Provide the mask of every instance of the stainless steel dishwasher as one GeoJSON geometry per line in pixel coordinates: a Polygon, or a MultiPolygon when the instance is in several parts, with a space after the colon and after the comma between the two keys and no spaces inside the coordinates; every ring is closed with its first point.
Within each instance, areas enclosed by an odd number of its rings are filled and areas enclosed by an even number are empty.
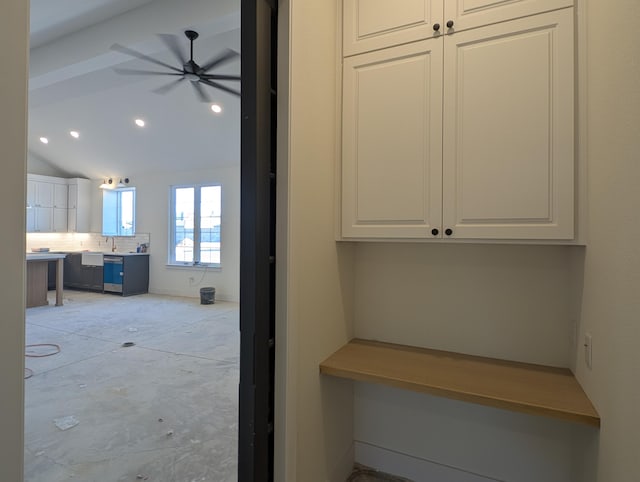
{"type": "Polygon", "coordinates": [[[122,293],[123,291],[123,256],[113,256],[105,255],[103,259],[104,264],[103,269],[104,291],[122,293]]]}

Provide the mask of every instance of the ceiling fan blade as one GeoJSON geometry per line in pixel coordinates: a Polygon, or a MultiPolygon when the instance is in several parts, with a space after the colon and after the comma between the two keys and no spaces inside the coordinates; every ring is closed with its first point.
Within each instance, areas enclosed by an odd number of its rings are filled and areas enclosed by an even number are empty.
{"type": "Polygon", "coordinates": [[[163,42],[167,47],[174,55],[181,65],[185,64],[188,60],[183,50],[182,49],[177,36],[172,34],[158,34],[158,36],[163,42]]]}
{"type": "Polygon", "coordinates": [[[194,89],[200,101],[205,103],[209,103],[212,101],[211,100],[205,92],[201,85],[197,82],[190,82],[194,89]]]}
{"type": "Polygon", "coordinates": [[[111,50],[112,50],[132,56],[137,58],[143,60],[159,65],[163,66],[169,69],[182,74],[182,70],[168,64],[146,55],[142,53],[119,44],[114,44],[111,46],[111,50]]]}
{"type": "Polygon", "coordinates": [[[219,65],[221,65],[233,59],[239,55],[239,53],[229,49],[223,50],[223,52],[202,65],[201,68],[201,72],[204,73],[219,65]]]}
{"type": "Polygon", "coordinates": [[[114,68],[113,70],[119,74],[128,75],[163,75],[176,76],[183,75],[182,73],[172,72],[160,72],[141,70],[134,69],[130,69],[114,68]]]}
{"type": "Polygon", "coordinates": [[[174,81],[164,85],[158,88],[153,90],[152,92],[159,94],[165,94],[177,86],[180,82],[184,80],[184,77],[180,77],[174,81]]]}
{"type": "Polygon", "coordinates": [[[229,75],[209,74],[201,74],[200,77],[207,80],[229,80],[240,81],[241,77],[237,75],[229,75]]]}
{"type": "Polygon", "coordinates": [[[240,92],[234,90],[216,82],[201,78],[200,82],[212,87],[219,89],[234,95],[240,97],[240,92]]]}

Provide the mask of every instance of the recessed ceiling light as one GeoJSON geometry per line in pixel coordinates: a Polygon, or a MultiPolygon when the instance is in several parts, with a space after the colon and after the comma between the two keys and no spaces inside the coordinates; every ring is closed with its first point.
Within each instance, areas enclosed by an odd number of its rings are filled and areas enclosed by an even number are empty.
{"type": "Polygon", "coordinates": [[[73,138],[78,139],[80,135],[79,136],[79,132],[75,131],[71,130],[73,131],[70,131],[69,133],[73,138]]]}
{"type": "Polygon", "coordinates": [[[211,110],[215,113],[221,113],[222,109],[222,107],[218,104],[212,104],[211,106],[211,110]]]}
{"type": "Polygon", "coordinates": [[[145,125],[145,121],[142,119],[138,119],[140,118],[136,119],[135,120],[135,124],[140,127],[144,127],[145,125]]]}
{"type": "Polygon", "coordinates": [[[48,144],[49,141],[48,138],[44,137],[40,137],[39,140],[44,144],[48,144]]]}

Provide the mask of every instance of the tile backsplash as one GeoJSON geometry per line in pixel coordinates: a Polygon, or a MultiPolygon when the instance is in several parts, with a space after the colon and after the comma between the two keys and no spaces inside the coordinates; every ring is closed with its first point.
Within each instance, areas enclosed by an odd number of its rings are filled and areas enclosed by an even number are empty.
{"type": "MultiPolygon", "coordinates": [[[[26,238],[26,246],[27,252],[40,248],[48,248],[52,251],[80,251],[84,250],[95,251],[111,251],[112,241],[110,237],[108,239],[100,233],[27,233],[26,238]]],[[[150,233],[139,233],[131,237],[115,237],[115,246],[117,251],[122,252],[135,252],[137,247],[144,243],[148,246],[147,252],[150,251],[150,233]]]]}

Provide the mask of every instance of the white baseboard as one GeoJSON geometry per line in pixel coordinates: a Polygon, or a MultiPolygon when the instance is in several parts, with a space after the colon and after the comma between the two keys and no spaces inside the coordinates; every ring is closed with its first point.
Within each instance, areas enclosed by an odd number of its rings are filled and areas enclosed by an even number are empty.
{"type": "Polygon", "coordinates": [[[472,473],[456,468],[389,450],[359,441],[355,441],[355,461],[361,464],[389,474],[410,479],[415,482],[504,482],[496,479],[472,473]]]}

